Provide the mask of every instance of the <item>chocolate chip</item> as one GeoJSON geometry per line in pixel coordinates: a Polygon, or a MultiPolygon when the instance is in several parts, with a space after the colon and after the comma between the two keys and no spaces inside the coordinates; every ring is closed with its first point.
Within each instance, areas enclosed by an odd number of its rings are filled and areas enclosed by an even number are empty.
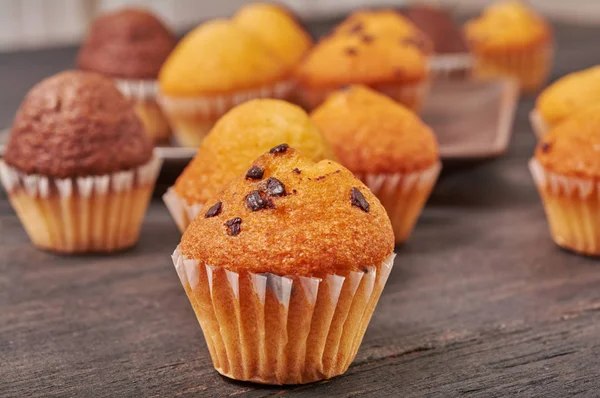
{"type": "Polygon", "coordinates": [[[262,179],[264,174],[264,170],[259,167],[255,166],[252,166],[247,172],[245,178],[247,179],[254,180],[258,180],[262,179]]]}
{"type": "Polygon", "coordinates": [[[357,50],[354,48],[353,48],[350,47],[345,49],[345,53],[350,56],[355,56],[357,54],[357,50]]]}
{"type": "Polygon", "coordinates": [[[297,194],[297,190],[295,189],[293,189],[292,192],[293,194],[297,194]]]}
{"type": "Polygon", "coordinates": [[[281,196],[285,196],[286,194],[285,186],[282,182],[275,178],[269,178],[266,182],[266,189],[270,196],[280,197],[281,196]]]}
{"type": "Polygon", "coordinates": [[[359,208],[365,212],[369,213],[370,207],[370,206],[363,195],[358,188],[354,187],[351,190],[351,194],[350,196],[352,205],[359,208]]]}
{"type": "Polygon", "coordinates": [[[224,224],[228,229],[227,231],[228,235],[233,236],[237,236],[241,231],[241,226],[242,220],[240,217],[236,217],[225,222],[224,224]]]}
{"type": "Polygon", "coordinates": [[[285,143],[284,143],[272,148],[269,152],[272,154],[277,154],[284,153],[289,149],[289,145],[285,143]]]}
{"type": "Polygon", "coordinates": [[[257,211],[264,208],[269,207],[269,201],[263,198],[258,190],[254,190],[246,196],[245,201],[246,199],[246,204],[249,209],[253,211],[257,211]]]}
{"type": "Polygon", "coordinates": [[[349,29],[349,32],[352,33],[356,33],[360,32],[363,28],[362,23],[358,22],[349,29]]]}
{"type": "Polygon", "coordinates": [[[374,40],[374,36],[370,35],[363,35],[362,37],[362,41],[367,44],[372,42],[374,40]]]}
{"type": "Polygon", "coordinates": [[[552,146],[551,143],[547,142],[543,142],[541,145],[541,149],[543,153],[548,153],[551,149],[552,146]]]}
{"type": "Polygon", "coordinates": [[[216,216],[220,214],[222,210],[222,203],[223,202],[219,201],[208,209],[208,210],[205,214],[205,218],[215,217],[216,216]]]}
{"type": "Polygon", "coordinates": [[[301,172],[301,170],[297,168],[295,168],[291,171],[296,174],[300,174],[301,172]]]}

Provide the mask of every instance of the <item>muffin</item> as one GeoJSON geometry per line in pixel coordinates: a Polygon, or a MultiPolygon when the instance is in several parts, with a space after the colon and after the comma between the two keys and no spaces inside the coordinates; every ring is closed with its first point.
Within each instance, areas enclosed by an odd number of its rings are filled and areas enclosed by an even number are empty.
{"type": "Polygon", "coordinates": [[[172,216],[183,233],[190,221],[202,211],[206,201],[215,195],[228,182],[237,175],[243,173],[255,159],[270,148],[283,141],[302,151],[312,159],[316,161],[334,157],[330,148],[319,131],[302,109],[285,101],[272,99],[256,99],[243,104],[233,109],[220,119],[200,147],[196,156],[178,178],[174,186],[169,189],[163,198],[172,216]]]}
{"type": "Polygon", "coordinates": [[[256,98],[287,98],[292,88],[291,77],[291,68],[258,36],[249,32],[241,25],[231,20],[214,20],[198,27],[184,37],[166,61],[159,75],[160,92],[160,101],[170,121],[177,139],[181,145],[197,147],[218,119],[229,110],[240,103],[256,98]]]}
{"type": "Polygon", "coordinates": [[[403,10],[403,14],[409,19],[431,40],[433,51],[430,61],[431,74],[433,79],[450,79],[465,78],[470,76],[473,66],[473,58],[469,51],[466,40],[461,29],[455,22],[449,12],[439,7],[428,5],[412,5],[403,10]]]}
{"type": "Polygon", "coordinates": [[[551,234],[556,244],[564,248],[583,254],[596,256],[600,254],[600,193],[598,183],[600,176],[600,104],[596,104],[580,111],[548,132],[539,142],[533,158],[530,162],[530,169],[542,200],[548,220],[551,234]]]}
{"type": "Polygon", "coordinates": [[[135,9],[125,9],[102,15],[94,21],[77,57],[77,64],[79,69],[96,72],[115,79],[117,86],[125,96],[134,100],[137,115],[143,123],[146,131],[154,142],[159,143],[167,141],[170,135],[170,128],[166,119],[156,101],[158,72],[177,42],[172,32],[158,19],[152,14],[146,11],[135,9]]]}
{"type": "Polygon", "coordinates": [[[362,11],[352,15],[331,33],[316,44],[296,70],[296,77],[298,81],[297,102],[307,109],[312,110],[325,100],[326,96],[340,87],[352,84],[364,84],[382,92],[410,108],[416,110],[420,108],[428,88],[429,77],[427,55],[430,48],[430,42],[412,23],[398,13],[388,10],[381,11],[362,11]]]}
{"type": "Polygon", "coordinates": [[[530,116],[531,122],[535,132],[538,137],[542,136],[550,129],[555,127],[577,111],[589,105],[600,103],[600,66],[596,66],[591,68],[564,76],[545,89],[539,96],[536,101],[536,105],[530,116]]]}
{"type": "Polygon", "coordinates": [[[269,384],[301,384],[329,378],[344,373],[354,358],[393,264],[394,241],[391,226],[384,209],[372,193],[346,169],[332,161],[314,162],[284,145],[278,145],[255,161],[248,170],[232,180],[224,190],[209,200],[210,207],[189,226],[173,256],[174,265],[202,328],[216,371],[233,379],[269,384]],[[261,178],[247,178],[256,168],[264,172],[261,178]]]}
{"type": "Polygon", "coordinates": [[[241,8],[234,16],[233,21],[250,33],[254,35],[265,43],[270,49],[274,53],[290,68],[294,68],[300,61],[313,44],[312,39],[296,19],[294,15],[280,5],[265,3],[252,3],[241,8]]]}
{"type": "Polygon", "coordinates": [[[496,2],[486,9],[481,16],[467,22],[463,28],[470,48],[476,59],[475,72],[477,76],[485,78],[503,76],[514,78],[520,83],[521,90],[526,93],[535,92],[545,84],[550,74],[553,57],[553,43],[551,27],[537,14],[520,1],[514,0],[502,0],[496,2]]]}
{"type": "Polygon", "coordinates": [[[387,211],[393,225],[396,243],[401,243],[407,240],[434,186],[441,169],[437,140],[432,130],[419,119],[413,112],[385,96],[365,87],[353,86],[334,93],[319,107],[311,114],[311,118],[331,145],[340,162],[364,182],[379,199],[387,211]]]}
{"type": "Polygon", "coordinates": [[[110,79],[94,73],[78,71],[67,71],[44,80],[32,88],[19,108],[13,123],[3,159],[0,163],[0,178],[16,213],[33,243],[40,248],[63,253],[84,252],[109,252],[127,248],[135,244],[161,162],[153,155],[152,144],[136,114],[131,103],[119,92],[110,79]]]}

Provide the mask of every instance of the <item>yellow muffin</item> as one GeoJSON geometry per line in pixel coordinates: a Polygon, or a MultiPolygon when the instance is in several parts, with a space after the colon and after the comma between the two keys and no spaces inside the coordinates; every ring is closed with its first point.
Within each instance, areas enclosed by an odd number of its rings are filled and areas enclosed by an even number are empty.
{"type": "Polygon", "coordinates": [[[176,269],[204,333],[217,372],[231,378],[269,384],[299,384],[330,378],[345,372],[355,356],[392,266],[394,242],[391,226],[384,209],[373,194],[344,167],[332,161],[314,162],[291,148],[279,145],[248,165],[249,169],[232,180],[225,189],[209,200],[210,208],[195,219],[185,233],[173,257],[176,269]],[[260,169],[263,175],[253,178],[246,176],[260,169]]]}
{"type": "Polygon", "coordinates": [[[540,140],[530,165],[533,176],[543,201],[553,239],[560,246],[581,253],[591,255],[600,255],[600,192],[598,188],[598,182],[600,178],[600,104],[595,104],[580,111],[553,129],[540,140]]]}
{"type": "Polygon", "coordinates": [[[334,157],[329,146],[317,128],[301,108],[281,100],[262,99],[247,102],[233,109],[220,119],[200,147],[197,155],[178,178],[175,184],[165,196],[165,200],[180,229],[184,231],[188,224],[199,212],[209,198],[213,196],[230,180],[248,168],[249,164],[261,154],[283,141],[300,150],[316,161],[334,157]]]}
{"type": "Polygon", "coordinates": [[[539,89],[547,81],[550,71],[553,57],[552,34],[551,28],[543,18],[527,7],[523,2],[515,0],[500,0],[490,6],[478,17],[467,22],[464,27],[464,31],[471,50],[476,57],[476,74],[482,77],[510,76],[518,80],[524,92],[533,92],[539,89]]]}
{"type": "Polygon", "coordinates": [[[325,37],[312,49],[296,71],[299,86],[298,93],[298,101],[308,109],[313,109],[323,101],[329,93],[343,86],[351,84],[364,84],[383,92],[412,109],[419,109],[429,81],[428,75],[427,56],[421,43],[422,36],[415,38],[410,33],[415,26],[395,13],[391,19],[387,13],[375,14],[364,18],[359,16],[351,16],[348,21],[344,22],[330,35],[325,37]],[[383,21],[382,25],[377,24],[378,19],[383,21]],[[397,30],[394,35],[389,32],[397,30]],[[360,22],[361,18],[368,22],[360,22]]]}
{"type": "Polygon", "coordinates": [[[569,74],[556,81],[542,92],[536,101],[536,106],[532,118],[532,122],[539,136],[545,134],[548,130],[553,128],[581,109],[591,104],[600,103],[600,66],[596,66],[585,70],[569,74]]]}
{"type": "Polygon", "coordinates": [[[185,36],[173,51],[163,66],[159,74],[160,100],[171,123],[177,138],[183,146],[198,146],[216,120],[228,110],[243,101],[257,97],[285,97],[289,91],[290,68],[259,39],[232,21],[226,20],[216,20],[201,25],[185,36]]]}
{"type": "Polygon", "coordinates": [[[278,5],[266,3],[254,3],[243,7],[235,14],[233,21],[247,31],[255,35],[268,45],[270,49],[290,67],[295,67],[308,50],[313,44],[310,36],[300,25],[295,18],[289,11],[278,5]]]}
{"type": "Polygon", "coordinates": [[[393,225],[397,243],[405,241],[409,236],[435,183],[440,170],[440,161],[437,140],[432,130],[417,117],[413,112],[385,96],[365,87],[353,86],[334,93],[318,108],[311,114],[311,118],[331,145],[340,162],[364,181],[378,197],[388,212],[393,225]]]}

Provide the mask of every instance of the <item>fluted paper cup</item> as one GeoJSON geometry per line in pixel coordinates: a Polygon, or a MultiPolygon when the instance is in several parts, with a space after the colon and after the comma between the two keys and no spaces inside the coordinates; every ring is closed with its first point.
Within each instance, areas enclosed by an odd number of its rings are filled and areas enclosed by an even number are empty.
{"type": "Polygon", "coordinates": [[[0,179],[8,195],[10,201],[32,242],[38,247],[48,250],[67,253],[84,252],[111,252],[131,247],[137,242],[141,225],[147,208],[162,161],[155,156],[150,162],[135,169],[106,175],[59,179],[35,174],[24,174],[0,160],[0,179]]]}
{"type": "Polygon", "coordinates": [[[244,102],[258,98],[264,98],[287,99],[294,87],[294,81],[288,80],[255,89],[213,96],[178,98],[159,93],[159,101],[171,124],[175,137],[180,145],[190,147],[198,147],[218,119],[232,108],[244,102]]]}
{"type": "Polygon", "coordinates": [[[124,96],[133,100],[136,113],[144,125],[146,132],[155,143],[163,143],[168,141],[171,134],[171,130],[167,120],[156,99],[158,91],[158,84],[156,80],[115,79],[115,84],[124,96]]]}
{"type": "Polygon", "coordinates": [[[437,163],[424,171],[409,173],[379,174],[375,173],[361,174],[354,173],[378,198],[386,210],[391,221],[394,232],[396,243],[402,243],[408,239],[434,187],[441,170],[441,163],[437,163]]]}
{"type": "Polygon", "coordinates": [[[215,369],[223,375],[233,379],[275,385],[308,383],[337,376],[345,372],[355,357],[372,314],[392,268],[395,254],[391,254],[379,267],[365,267],[364,272],[352,272],[347,275],[329,275],[323,278],[280,276],[269,273],[233,272],[222,268],[201,265],[198,260],[185,258],[177,247],[172,257],[176,270],[203,331],[215,369]]]}
{"type": "Polygon", "coordinates": [[[533,130],[538,139],[543,137],[550,129],[547,123],[542,116],[540,112],[535,109],[530,112],[529,117],[533,130]]]}
{"type": "Polygon", "coordinates": [[[475,62],[471,53],[460,53],[458,54],[435,54],[430,57],[429,66],[432,79],[437,80],[448,80],[465,79],[471,76],[475,62]]]}
{"type": "Polygon", "coordinates": [[[191,205],[187,203],[187,201],[179,196],[172,186],[171,186],[163,196],[163,200],[181,233],[183,233],[192,220],[201,212],[204,206],[200,203],[196,203],[191,205]]]}
{"type": "Polygon", "coordinates": [[[569,177],[547,171],[537,160],[531,159],[529,163],[530,170],[542,200],[549,225],[552,238],[556,244],[562,247],[582,254],[594,256],[600,255],[600,181],[594,179],[569,177]]]}

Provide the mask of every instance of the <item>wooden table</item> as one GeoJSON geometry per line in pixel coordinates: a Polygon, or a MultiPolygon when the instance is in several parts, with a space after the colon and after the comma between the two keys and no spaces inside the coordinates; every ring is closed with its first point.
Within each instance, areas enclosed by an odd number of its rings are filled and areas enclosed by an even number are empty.
{"type": "MultiPolygon", "coordinates": [[[[541,204],[526,166],[535,142],[526,118],[533,101],[523,100],[518,110],[514,136],[509,153],[502,159],[445,176],[435,191],[410,242],[398,250],[398,259],[357,357],[345,376],[306,386],[271,388],[229,381],[214,372],[202,335],[169,257],[180,237],[161,201],[152,202],[137,248],[117,256],[60,257],[33,249],[5,197],[0,198],[0,396],[129,396],[266,396],[271,395],[348,397],[361,394],[396,397],[427,396],[562,396],[574,394],[598,397],[600,390],[600,263],[559,250],[550,240],[541,204]]],[[[70,64],[74,49],[0,56],[0,125],[7,125],[25,89],[37,80],[70,64]]],[[[600,62],[597,44],[600,28],[557,26],[559,48],[555,76],[600,62]]]]}

